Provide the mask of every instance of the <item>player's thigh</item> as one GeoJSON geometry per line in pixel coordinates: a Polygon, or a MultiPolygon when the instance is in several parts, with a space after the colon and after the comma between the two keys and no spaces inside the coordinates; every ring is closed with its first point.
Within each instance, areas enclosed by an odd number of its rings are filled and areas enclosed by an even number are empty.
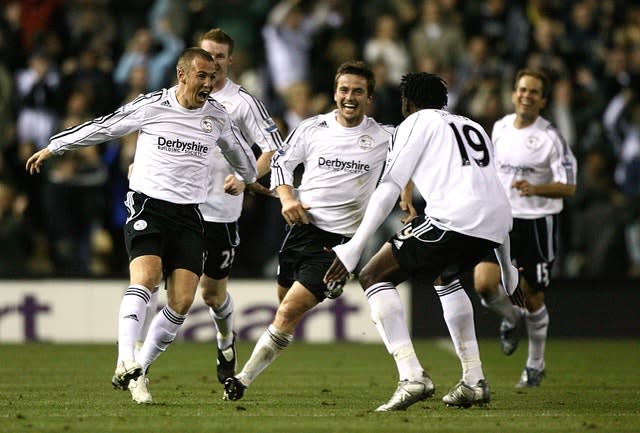
{"type": "Polygon", "coordinates": [[[385,243],[375,255],[367,262],[359,273],[358,277],[361,285],[364,291],[372,285],[381,282],[390,282],[397,284],[407,279],[407,275],[400,267],[400,265],[393,254],[390,243],[385,243]]]}
{"type": "Polygon", "coordinates": [[[315,295],[318,302],[322,302],[331,292],[323,281],[325,273],[333,262],[334,254],[325,250],[342,243],[347,240],[344,236],[322,230],[310,224],[299,226],[295,226],[290,230],[279,254],[278,285],[284,288],[292,287],[294,282],[298,282],[315,295]]]}
{"type": "Polygon", "coordinates": [[[130,284],[142,285],[150,290],[159,285],[162,278],[162,261],[159,255],[139,255],[132,260],[129,265],[130,277],[130,284]]]}
{"type": "Polygon", "coordinates": [[[174,270],[181,269],[187,270],[195,274],[199,280],[203,270],[205,256],[204,243],[204,229],[202,225],[198,226],[195,221],[191,221],[191,225],[184,224],[175,230],[169,230],[166,235],[165,248],[163,252],[163,265],[164,271],[167,275],[171,275],[174,270]]]}

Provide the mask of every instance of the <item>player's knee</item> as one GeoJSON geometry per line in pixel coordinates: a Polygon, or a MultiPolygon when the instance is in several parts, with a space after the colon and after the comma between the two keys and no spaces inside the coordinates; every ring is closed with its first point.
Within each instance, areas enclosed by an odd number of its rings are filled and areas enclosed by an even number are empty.
{"type": "Polygon", "coordinates": [[[280,305],[276,313],[276,318],[274,323],[278,324],[278,329],[287,329],[295,326],[298,322],[304,313],[303,309],[299,306],[291,302],[284,301],[280,305]]]}
{"type": "Polygon", "coordinates": [[[170,296],[169,305],[176,313],[183,315],[187,314],[194,300],[194,296],[186,294],[181,296],[170,296]]]}
{"type": "Polygon", "coordinates": [[[377,275],[372,272],[366,267],[359,273],[358,278],[359,282],[362,288],[365,290],[380,281],[377,275]]]}
{"type": "Polygon", "coordinates": [[[477,272],[474,273],[473,282],[475,291],[482,296],[488,296],[493,294],[497,291],[497,287],[499,283],[499,275],[497,279],[495,276],[488,273],[477,272]]]}
{"type": "Polygon", "coordinates": [[[203,275],[200,280],[201,294],[206,305],[215,309],[220,307],[225,301],[227,296],[226,287],[226,279],[217,280],[206,275],[203,275]]]}

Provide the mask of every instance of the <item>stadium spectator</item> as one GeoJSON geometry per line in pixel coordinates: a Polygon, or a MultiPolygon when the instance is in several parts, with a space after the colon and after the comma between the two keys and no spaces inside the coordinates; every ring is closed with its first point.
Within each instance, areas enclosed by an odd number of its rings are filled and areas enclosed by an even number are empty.
{"type": "Polygon", "coordinates": [[[409,47],[414,63],[426,55],[432,56],[443,69],[455,69],[461,61],[465,46],[464,34],[459,23],[455,21],[446,21],[441,15],[441,6],[437,0],[422,0],[420,18],[416,25],[411,30],[409,36],[409,47]]]}
{"type": "Polygon", "coordinates": [[[363,56],[365,61],[371,64],[374,64],[379,61],[384,62],[386,66],[388,82],[392,85],[399,86],[402,76],[408,72],[411,64],[411,57],[404,41],[400,36],[397,21],[393,15],[387,14],[379,15],[376,21],[375,32],[370,38],[365,41],[363,56]]]}
{"type": "Polygon", "coordinates": [[[164,18],[153,28],[139,28],[127,44],[127,50],[119,59],[114,70],[113,78],[116,85],[120,87],[126,86],[130,72],[135,66],[142,65],[147,66],[149,88],[154,89],[160,88],[170,85],[172,80],[170,70],[180,52],[184,47],[184,42],[173,33],[169,19],[164,18]],[[161,48],[156,52],[155,43],[160,43],[161,48]]]}
{"type": "Polygon", "coordinates": [[[4,154],[9,151],[11,147],[15,147],[15,115],[14,108],[15,104],[14,95],[14,83],[9,70],[4,64],[0,63],[0,154],[4,154]]]}
{"type": "Polygon", "coordinates": [[[20,34],[22,30],[20,23],[21,13],[21,2],[18,0],[3,2],[0,6],[0,61],[9,71],[12,74],[26,63],[26,59],[31,50],[21,49],[16,49],[14,42],[20,40],[21,36],[20,34]]]}
{"type": "Polygon", "coordinates": [[[611,275],[624,275],[628,272],[629,263],[625,239],[625,227],[630,209],[629,204],[613,180],[613,167],[611,153],[602,148],[594,148],[587,151],[583,157],[575,196],[569,202],[572,213],[570,229],[570,250],[566,257],[567,276],[572,277],[594,279],[604,279],[611,275]]]}
{"type": "Polygon", "coordinates": [[[390,83],[387,79],[387,64],[379,60],[371,64],[376,82],[373,98],[370,107],[371,112],[367,113],[383,124],[398,125],[402,120],[400,97],[400,91],[398,85],[390,83]]]}
{"type": "Polygon", "coordinates": [[[37,47],[38,43],[44,39],[43,36],[46,33],[50,34],[55,33],[59,33],[63,25],[64,0],[21,0],[19,1],[11,1],[8,3],[15,3],[19,4],[20,41],[22,48],[27,51],[30,51],[37,47]]]}
{"type": "Polygon", "coordinates": [[[278,97],[283,97],[283,93],[291,84],[310,81],[310,53],[313,46],[313,38],[323,25],[329,25],[335,27],[343,24],[340,16],[332,12],[328,3],[324,2],[317,2],[311,11],[307,10],[300,0],[281,0],[269,13],[267,20],[262,30],[266,60],[269,73],[270,82],[278,97]]]}
{"type": "MultiPolygon", "coordinates": [[[[104,193],[107,181],[107,169],[101,159],[101,149],[96,146],[82,148],[75,152],[66,153],[52,161],[48,168],[42,188],[42,198],[44,223],[48,236],[51,261],[59,276],[88,276],[94,274],[91,268],[93,260],[93,235],[104,227],[103,218],[106,202],[104,193]]],[[[61,131],[91,119],[87,94],[77,91],[68,98],[68,109],[61,123],[61,131]]]]}
{"type": "Polygon", "coordinates": [[[34,246],[34,241],[31,236],[31,231],[24,214],[28,204],[28,197],[17,189],[11,182],[0,177],[0,277],[20,277],[29,272],[29,264],[34,246]]]}
{"type": "MultiPolygon", "coordinates": [[[[327,83],[326,76],[331,76],[338,67],[343,63],[360,57],[358,48],[354,40],[343,32],[334,32],[326,37],[322,44],[318,44],[316,48],[318,54],[313,56],[311,80],[311,90],[314,95],[314,99],[320,97],[324,98],[333,92],[331,84],[327,83]]],[[[325,111],[326,107],[322,107],[319,111],[325,111]]]]}
{"type": "Polygon", "coordinates": [[[531,69],[546,70],[555,77],[567,75],[569,68],[569,49],[566,42],[564,28],[561,22],[549,16],[540,16],[533,27],[532,42],[527,55],[526,66],[531,69]]]}
{"type": "Polygon", "coordinates": [[[47,146],[49,137],[53,134],[59,120],[59,90],[61,78],[57,64],[44,50],[38,49],[30,55],[28,68],[19,70],[15,76],[18,102],[17,121],[17,136],[20,148],[20,154],[25,158],[35,150],[41,149],[47,146]]]}
{"type": "Polygon", "coordinates": [[[636,277],[640,271],[640,217],[636,203],[640,197],[640,76],[635,76],[630,86],[624,89],[610,101],[605,111],[603,120],[609,139],[618,162],[616,166],[614,178],[629,204],[633,205],[629,223],[626,229],[627,249],[632,261],[629,273],[636,277]]]}
{"type": "Polygon", "coordinates": [[[464,11],[464,27],[468,41],[475,36],[479,36],[485,39],[492,52],[501,60],[508,63],[518,65],[524,62],[525,54],[528,48],[531,30],[531,24],[525,15],[522,4],[527,2],[511,2],[507,0],[484,0],[480,2],[466,2],[466,7],[464,11]]]}
{"type": "Polygon", "coordinates": [[[283,93],[284,96],[285,108],[282,114],[283,120],[286,127],[286,131],[293,131],[300,123],[300,122],[321,112],[324,107],[328,104],[328,98],[322,94],[314,95],[312,93],[311,86],[306,82],[299,82],[290,85],[283,93]]]}

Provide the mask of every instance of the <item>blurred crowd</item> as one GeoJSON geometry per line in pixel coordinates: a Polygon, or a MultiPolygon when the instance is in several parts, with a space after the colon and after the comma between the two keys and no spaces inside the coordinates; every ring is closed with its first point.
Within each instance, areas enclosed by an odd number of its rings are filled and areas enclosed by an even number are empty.
{"type": "MultiPolygon", "coordinates": [[[[401,120],[398,84],[403,74],[413,70],[439,73],[449,83],[449,110],[478,120],[490,133],[493,122],[513,109],[510,99],[514,74],[521,67],[545,68],[553,78],[553,89],[544,115],[557,126],[579,160],[579,182],[576,196],[567,202],[562,218],[561,256],[555,268],[556,276],[570,278],[640,278],[640,4],[619,0],[371,0],[363,1],[333,0],[0,0],[0,255],[0,277],[49,276],[126,276],[127,262],[122,233],[126,212],[122,201],[127,187],[127,171],[135,150],[135,135],[57,157],[39,176],[28,176],[24,169],[27,156],[47,145],[49,137],[62,129],[105,114],[141,94],[175,83],[175,62],[182,49],[195,44],[200,33],[218,26],[235,38],[232,77],[265,102],[284,137],[303,118],[332,109],[333,77],[338,64],[359,57],[373,66],[377,83],[371,115],[380,122],[397,125],[401,120]]],[[[277,199],[247,195],[240,227],[242,240],[232,276],[252,278],[272,276],[283,227],[277,199]]]]}

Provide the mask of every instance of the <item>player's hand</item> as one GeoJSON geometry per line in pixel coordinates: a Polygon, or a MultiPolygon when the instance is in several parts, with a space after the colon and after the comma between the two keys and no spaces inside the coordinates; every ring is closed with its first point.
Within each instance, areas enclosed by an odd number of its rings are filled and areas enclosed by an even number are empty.
{"type": "Polygon", "coordinates": [[[520,286],[519,284],[511,295],[509,295],[510,300],[513,305],[523,308],[525,308],[525,296],[520,286]]]}
{"type": "Polygon", "coordinates": [[[229,194],[236,196],[244,192],[246,186],[245,183],[237,179],[234,175],[230,174],[225,178],[224,185],[224,191],[229,194]]]}
{"type": "Polygon", "coordinates": [[[49,149],[46,147],[35,153],[30,157],[28,159],[26,163],[26,170],[29,174],[33,175],[35,173],[39,173],[42,165],[44,161],[51,157],[52,154],[49,149]]]}
{"type": "Polygon", "coordinates": [[[409,222],[417,216],[417,212],[414,207],[411,201],[406,201],[401,199],[399,203],[400,209],[406,213],[405,215],[400,218],[400,220],[403,224],[407,224],[409,222]]]}
{"type": "Polygon", "coordinates": [[[288,225],[301,224],[309,224],[309,219],[306,211],[311,207],[297,200],[293,199],[281,199],[282,204],[282,208],[281,213],[283,217],[288,225]]]}
{"type": "Polygon", "coordinates": [[[265,187],[261,184],[258,182],[253,182],[255,183],[247,184],[246,186],[246,190],[250,193],[263,195],[275,198],[276,197],[277,197],[274,192],[265,187]]]}
{"type": "MultiPolygon", "coordinates": [[[[350,274],[339,258],[336,256],[333,261],[329,268],[326,272],[324,276],[323,281],[326,285],[334,284],[340,282],[344,282],[350,278],[350,274]]],[[[334,254],[336,254],[332,250],[328,250],[334,254]]],[[[324,249],[327,251],[327,248],[324,249]]]]}
{"type": "Polygon", "coordinates": [[[537,195],[535,191],[536,187],[535,185],[531,184],[526,180],[517,180],[513,182],[512,187],[517,189],[521,197],[522,196],[532,196],[537,195]]]}

